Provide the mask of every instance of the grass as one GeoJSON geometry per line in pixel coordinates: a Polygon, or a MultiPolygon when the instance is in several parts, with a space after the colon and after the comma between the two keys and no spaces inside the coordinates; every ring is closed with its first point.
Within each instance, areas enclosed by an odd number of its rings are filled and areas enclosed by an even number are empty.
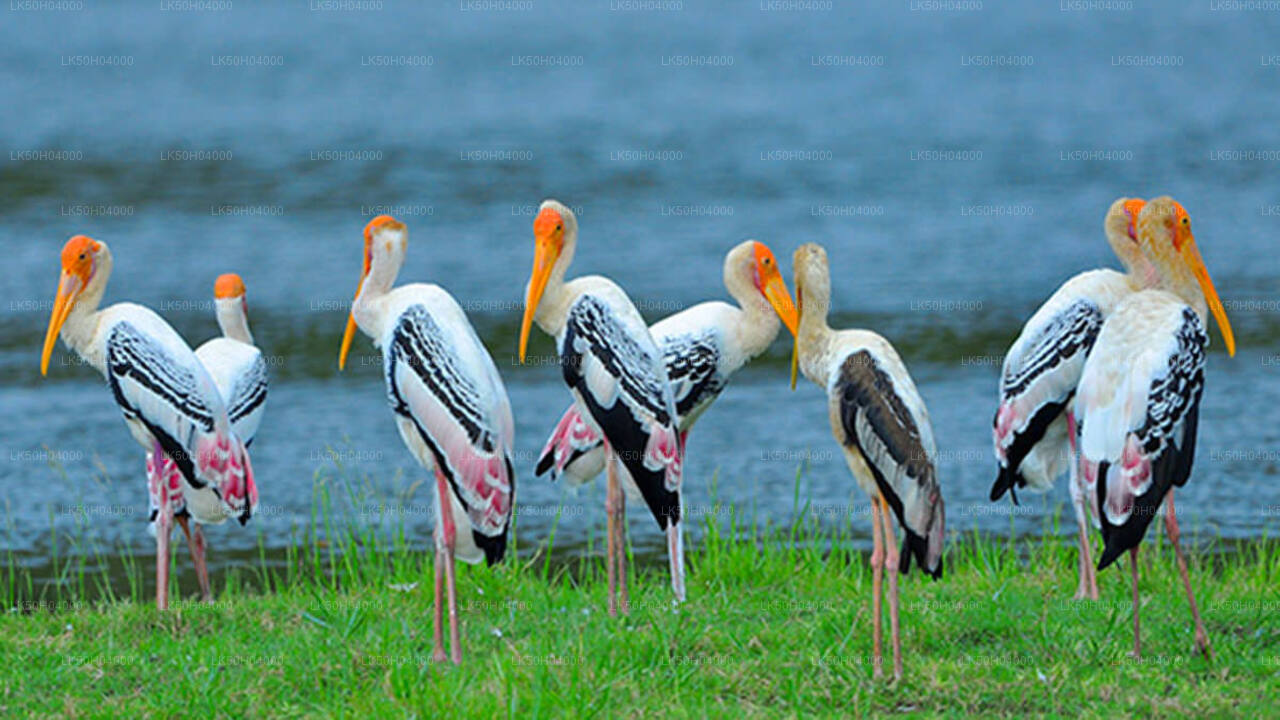
{"type": "MultiPolygon", "coordinates": [[[[1127,573],[1114,569],[1100,574],[1101,601],[1074,602],[1075,554],[1068,538],[1004,539],[965,534],[950,538],[943,581],[912,575],[901,582],[905,679],[895,684],[871,678],[870,573],[865,555],[848,549],[850,527],[830,528],[808,521],[783,527],[734,517],[704,523],[689,550],[689,602],[673,608],[661,558],[641,557],[632,562],[632,614],[619,620],[606,616],[603,560],[598,554],[551,563],[549,541],[521,550],[519,560],[493,568],[459,566],[459,596],[465,658],[461,668],[431,663],[431,556],[413,548],[403,535],[341,524],[319,509],[312,529],[301,534],[283,569],[264,562],[227,573],[215,604],[179,601],[165,614],[150,606],[151,571],[147,562],[128,561],[128,598],[83,569],[74,543],[62,548],[65,590],[32,598],[33,586],[11,563],[1,591],[12,610],[0,619],[0,717],[396,717],[839,716],[877,714],[1110,717],[1135,715],[1270,716],[1280,694],[1280,543],[1266,539],[1229,550],[1210,545],[1193,554],[1192,580],[1217,656],[1211,663],[1193,655],[1190,621],[1171,550],[1152,528],[1142,559],[1144,658],[1129,659],[1131,614],[1127,573]]],[[[329,508],[328,482],[317,481],[316,508],[329,508]]]]}

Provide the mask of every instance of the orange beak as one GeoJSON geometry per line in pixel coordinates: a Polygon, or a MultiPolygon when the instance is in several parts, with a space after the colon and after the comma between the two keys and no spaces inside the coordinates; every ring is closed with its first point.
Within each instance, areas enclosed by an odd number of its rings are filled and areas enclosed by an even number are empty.
{"type": "Polygon", "coordinates": [[[64,270],[61,275],[58,289],[43,347],[41,359],[41,375],[46,377],[50,358],[61,329],[74,305],[79,294],[83,289],[84,282],[79,276],[64,270]]]}
{"type": "Polygon", "coordinates": [[[544,292],[553,268],[560,254],[560,245],[548,234],[536,233],[535,255],[527,292],[519,342],[519,357],[521,364],[525,361],[529,336],[533,319],[540,300],[544,292]]]}
{"type": "MultiPolygon", "coordinates": [[[[341,345],[339,359],[339,367],[340,371],[345,370],[345,364],[357,327],[353,312],[349,314],[341,345]]],[[[364,279],[362,275],[360,286],[358,285],[355,297],[359,297],[360,289],[364,279]]]]}
{"type": "Polygon", "coordinates": [[[1198,282],[1223,336],[1229,355],[1234,357],[1235,347],[1234,336],[1223,306],[1208,272],[1193,236],[1188,232],[1182,242],[1179,251],[1183,259],[1191,269],[1198,282]]]}
{"type": "MultiPolygon", "coordinates": [[[[339,359],[339,366],[340,372],[345,369],[345,363],[352,342],[357,329],[353,311],[349,313],[341,345],[339,359]]],[[[365,280],[371,269],[370,245],[366,241],[365,259],[361,277],[353,299],[353,305],[360,295],[365,280]]]]}

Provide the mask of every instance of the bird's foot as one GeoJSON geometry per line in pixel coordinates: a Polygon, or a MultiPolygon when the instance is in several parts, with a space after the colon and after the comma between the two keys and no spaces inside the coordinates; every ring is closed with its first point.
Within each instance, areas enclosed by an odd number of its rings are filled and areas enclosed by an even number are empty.
{"type": "Polygon", "coordinates": [[[1196,649],[1198,653],[1205,657],[1206,660],[1213,661],[1213,654],[1206,634],[1202,631],[1198,629],[1196,633],[1196,649]]]}
{"type": "Polygon", "coordinates": [[[1088,587],[1084,585],[1080,585],[1073,597],[1073,600],[1080,601],[1095,601],[1099,599],[1098,591],[1096,587],[1088,587]]]}
{"type": "Polygon", "coordinates": [[[432,661],[435,663],[443,663],[448,662],[449,659],[442,646],[437,646],[432,653],[432,661]]]}

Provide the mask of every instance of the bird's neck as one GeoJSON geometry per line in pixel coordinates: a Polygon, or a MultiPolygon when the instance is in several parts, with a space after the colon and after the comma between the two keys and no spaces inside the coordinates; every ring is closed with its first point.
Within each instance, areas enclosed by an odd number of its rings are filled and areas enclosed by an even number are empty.
{"type": "Polygon", "coordinates": [[[1203,292],[1193,273],[1184,263],[1175,261],[1166,263],[1157,281],[1152,286],[1169,292],[1175,295],[1193,309],[1203,323],[1207,321],[1207,302],[1203,292]]]}
{"type": "Polygon", "coordinates": [[[781,326],[781,321],[765,297],[753,287],[749,291],[740,293],[730,290],[741,310],[733,331],[745,360],[753,358],[764,352],[775,339],[781,326]]]}
{"type": "Polygon", "coordinates": [[[383,321],[382,302],[391,290],[398,275],[403,258],[394,254],[376,256],[371,264],[370,271],[363,280],[352,307],[352,313],[358,326],[368,335],[376,340],[382,335],[381,321],[383,321]]]}
{"type": "Polygon", "coordinates": [[[798,329],[799,359],[799,368],[806,377],[821,387],[826,386],[830,352],[835,333],[829,326],[827,315],[829,304],[829,298],[806,294],[802,301],[803,308],[798,329]]]}
{"type": "Polygon", "coordinates": [[[216,311],[217,321],[224,337],[252,345],[254,341],[248,325],[247,315],[244,310],[244,299],[238,298],[217,298],[216,303],[216,311]]]}

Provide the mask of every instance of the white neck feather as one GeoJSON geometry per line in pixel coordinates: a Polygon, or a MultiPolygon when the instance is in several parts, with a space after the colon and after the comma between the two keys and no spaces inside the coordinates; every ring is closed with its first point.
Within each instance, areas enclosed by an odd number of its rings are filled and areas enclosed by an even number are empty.
{"type": "Polygon", "coordinates": [[[776,338],[782,324],[774,310],[755,283],[755,262],[748,243],[743,243],[747,250],[743,252],[731,251],[726,258],[724,270],[724,282],[727,290],[743,311],[735,317],[737,321],[729,329],[729,337],[742,357],[743,364],[763,352],[776,338]]]}
{"type": "Polygon", "coordinates": [[[380,339],[384,331],[384,324],[387,320],[383,301],[391,290],[397,278],[405,257],[406,238],[402,236],[388,240],[383,239],[387,233],[383,232],[373,241],[373,252],[370,271],[363,279],[352,307],[352,313],[359,328],[376,341],[380,339]]]}
{"type": "Polygon", "coordinates": [[[215,299],[217,321],[224,337],[252,345],[254,341],[249,328],[245,306],[245,301],[243,297],[219,298],[215,299]]]}

